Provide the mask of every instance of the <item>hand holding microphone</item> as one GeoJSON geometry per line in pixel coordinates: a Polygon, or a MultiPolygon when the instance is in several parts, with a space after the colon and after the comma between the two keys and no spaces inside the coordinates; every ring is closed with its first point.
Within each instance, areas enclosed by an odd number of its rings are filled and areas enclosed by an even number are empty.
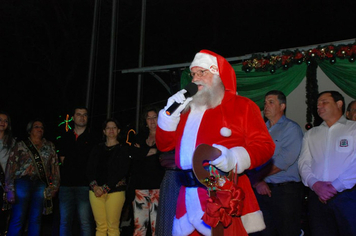
{"type": "Polygon", "coordinates": [[[165,110],[167,115],[169,116],[174,115],[178,115],[187,105],[192,99],[192,97],[196,94],[198,90],[198,86],[194,83],[190,83],[183,89],[179,91],[175,94],[169,98],[166,107],[163,109],[165,110]]]}

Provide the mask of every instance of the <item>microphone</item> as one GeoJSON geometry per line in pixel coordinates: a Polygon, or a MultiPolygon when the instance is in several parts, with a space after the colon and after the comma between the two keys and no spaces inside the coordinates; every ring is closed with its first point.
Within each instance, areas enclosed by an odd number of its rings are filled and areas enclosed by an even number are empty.
{"type": "MultiPolygon", "coordinates": [[[[198,86],[194,83],[189,83],[191,84],[186,85],[186,87],[184,88],[187,92],[184,94],[185,98],[187,98],[195,95],[196,94],[198,90],[198,86]]],[[[175,102],[166,110],[166,114],[169,116],[182,104],[180,103],[175,102]]]]}

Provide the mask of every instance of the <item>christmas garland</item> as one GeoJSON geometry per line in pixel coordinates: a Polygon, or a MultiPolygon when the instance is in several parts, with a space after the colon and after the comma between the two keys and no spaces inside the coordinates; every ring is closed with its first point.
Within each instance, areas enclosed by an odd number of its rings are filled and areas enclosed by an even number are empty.
{"type": "Polygon", "coordinates": [[[323,47],[319,46],[318,48],[311,49],[304,51],[297,50],[293,51],[288,50],[282,51],[281,55],[270,55],[264,56],[260,54],[255,54],[249,59],[244,61],[242,64],[243,65],[242,70],[246,72],[251,72],[253,69],[258,72],[264,71],[262,72],[268,71],[273,74],[277,69],[282,68],[286,70],[296,64],[307,63],[308,66],[314,60],[329,60],[333,64],[335,63],[337,58],[343,59],[347,59],[351,62],[354,62],[356,58],[356,41],[354,44],[344,45],[339,45],[337,46],[331,45],[323,47]]]}
{"type": "Polygon", "coordinates": [[[317,61],[324,60],[328,60],[332,64],[336,63],[337,58],[342,59],[347,59],[351,62],[354,62],[356,58],[356,42],[348,45],[330,45],[322,47],[320,46],[316,48],[303,51],[297,50],[293,51],[289,50],[282,51],[281,55],[270,55],[264,56],[260,54],[254,54],[250,59],[246,60],[242,63],[242,70],[246,72],[250,72],[254,70],[258,72],[264,72],[268,71],[273,74],[277,69],[282,68],[286,70],[296,64],[307,63],[308,67],[307,71],[306,92],[306,102],[307,106],[306,117],[306,122],[305,129],[308,130],[314,126],[318,126],[323,120],[317,114],[316,110],[318,91],[318,85],[316,72],[317,66],[317,61]],[[312,121],[314,116],[314,122],[312,121]]]}
{"type": "Polygon", "coordinates": [[[307,130],[311,129],[314,126],[318,126],[322,121],[318,114],[317,113],[317,98],[319,93],[318,89],[317,72],[317,64],[315,60],[311,60],[309,65],[308,65],[306,77],[306,101],[307,107],[306,114],[306,118],[307,124],[306,122],[305,129],[307,130]],[[312,125],[313,118],[314,116],[314,121],[312,125]]]}

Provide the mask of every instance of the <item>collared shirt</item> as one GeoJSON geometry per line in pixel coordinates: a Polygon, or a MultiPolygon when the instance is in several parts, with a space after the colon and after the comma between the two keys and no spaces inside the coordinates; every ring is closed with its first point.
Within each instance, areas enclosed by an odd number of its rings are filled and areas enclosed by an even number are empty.
{"type": "Polygon", "coordinates": [[[295,182],[299,182],[301,181],[298,170],[298,162],[297,160],[300,153],[302,142],[303,137],[303,133],[299,125],[295,122],[287,118],[283,115],[276,124],[271,127],[269,121],[266,122],[267,127],[272,138],[275,144],[275,149],[274,154],[272,158],[273,164],[281,170],[281,171],[275,174],[269,176],[265,178],[265,182],[270,183],[280,183],[293,181],[295,182]]]}
{"type": "Polygon", "coordinates": [[[335,189],[339,192],[341,192],[346,189],[350,189],[355,185],[356,181],[356,122],[347,120],[344,116],[341,116],[339,120],[330,127],[324,122],[319,126],[311,129],[305,135],[303,141],[302,149],[299,160],[299,169],[303,183],[311,188],[318,181],[331,181],[335,189]]]}

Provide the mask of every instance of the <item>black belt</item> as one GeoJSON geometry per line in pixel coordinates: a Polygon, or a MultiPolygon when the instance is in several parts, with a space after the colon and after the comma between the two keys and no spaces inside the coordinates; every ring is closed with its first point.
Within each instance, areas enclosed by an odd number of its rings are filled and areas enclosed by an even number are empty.
{"type": "Polygon", "coordinates": [[[198,179],[196,177],[193,171],[191,169],[189,170],[185,170],[179,171],[177,172],[180,180],[181,184],[186,187],[206,187],[201,183],[200,183],[198,179]]]}
{"type": "Polygon", "coordinates": [[[165,168],[166,172],[167,170],[170,171],[181,171],[181,169],[177,168],[167,168],[169,167],[165,168]]]}
{"type": "Polygon", "coordinates": [[[283,186],[293,184],[299,184],[302,182],[298,182],[290,181],[291,182],[276,183],[267,183],[270,188],[283,186]]]}

